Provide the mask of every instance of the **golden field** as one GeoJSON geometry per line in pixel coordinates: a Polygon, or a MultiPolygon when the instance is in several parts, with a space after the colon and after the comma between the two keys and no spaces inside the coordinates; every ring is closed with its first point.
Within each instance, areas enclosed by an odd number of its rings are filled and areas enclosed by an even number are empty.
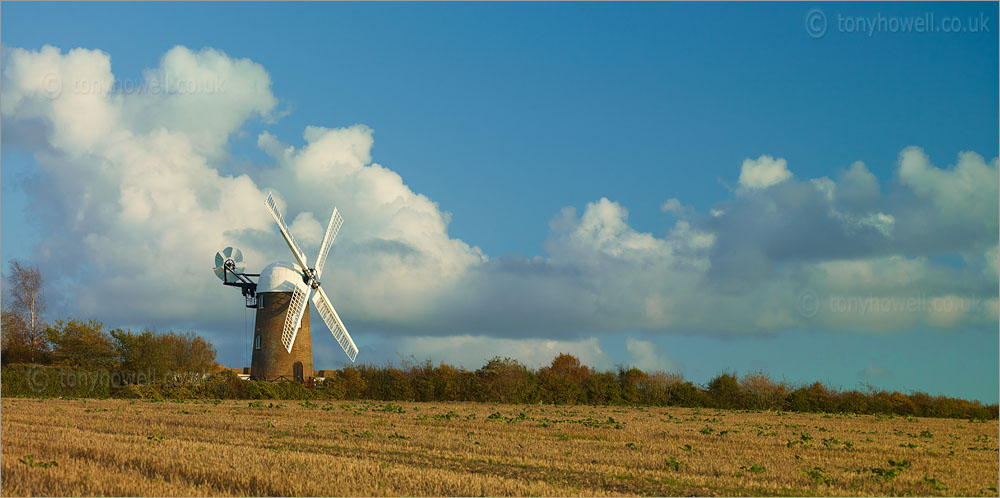
{"type": "Polygon", "coordinates": [[[46,400],[2,399],[2,495],[259,495],[264,496],[415,495],[997,495],[998,472],[997,421],[726,411],[709,409],[421,403],[265,401],[154,402],[121,400],[46,400]]]}

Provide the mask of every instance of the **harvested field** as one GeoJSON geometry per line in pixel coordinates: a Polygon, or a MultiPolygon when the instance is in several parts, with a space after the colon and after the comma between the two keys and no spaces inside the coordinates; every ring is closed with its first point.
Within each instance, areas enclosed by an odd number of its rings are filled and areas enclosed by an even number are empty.
{"type": "Polygon", "coordinates": [[[159,402],[119,400],[40,400],[4,398],[2,408],[2,495],[13,495],[333,495],[998,495],[998,421],[727,411],[708,409],[422,403],[265,401],[159,402]]]}

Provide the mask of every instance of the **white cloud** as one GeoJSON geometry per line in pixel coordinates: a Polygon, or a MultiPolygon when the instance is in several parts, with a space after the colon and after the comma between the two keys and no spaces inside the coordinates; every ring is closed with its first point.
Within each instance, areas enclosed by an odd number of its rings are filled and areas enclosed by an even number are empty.
{"type": "Polygon", "coordinates": [[[959,162],[951,169],[940,169],[933,166],[924,151],[917,147],[908,147],[901,152],[899,158],[899,178],[902,183],[910,188],[921,198],[931,203],[939,215],[945,219],[963,222],[974,221],[995,226],[998,215],[997,210],[991,209],[1000,193],[997,172],[997,158],[987,165],[982,156],[972,152],[959,153],[959,162]]]}
{"type": "Polygon", "coordinates": [[[213,254],[229,244],[242,248],[251,269],[290,257],[262,204],[267,191],[273,188],[295,235],[312,260],[335,202],[346,220],[330,258],[327,274],[339,283],[328,290],[354,320],[399,321],[430,307],[438,293],[486,258],[479,250],[447,235],[447,215],[425,196],[413,193],[396,173],[371,162],[372,132],[363,126],[335,129],[308,126],[304,133],[306,145],[299,149],[282,145],[266,132],[258,139],[262,149],[274,155],[278,166],[254,178],[219,173],[229,140],[251,117],[266,119],[277,101],[270,91],[270,77],[260,65],[209,49],[197,52],[175,46],[162,58],[160,67],[146,71],[143,92],[116,93],[109,54],[77,48],[65,54],[50,46],[38,51],[11,49],[4,68],[3,99],[5,125],[16,127],[42,122],[47,145],[35,158],[45,178],[34,200],[50,222],[39,263],[70,276],[88,274],[85,286],[80,279],[66,279],[62,288],[71,299],[70,313],[101,317],[112,323],[169,323],[219,320],[219,309],[236,307],[238,300],[209,277],[213,254]],[[44,92],[49,74],[59,82],[62,92],[44,92]],[[202,91],[186,91],[185,82],[213,84],[202,91]]]}
{"type": "MultiPolygon", "coordinates": [[[[212,255],[229,244],[242,248],[251,270],[290,256],[262,203],[271,189],[309,259],[313,259],[334,203],[346,219],[324,273],[324,285],[350,328],[404,334],[412,351],[486,354],[510,349],[520,357],[548,361],[559,352],[571,352],[594,364],[603,354],[592,333],[625,331],[749,333],[782,329],[897,330],[922,326],[953,328],[996,323],[997,160],[987,163],[977,154],[963,152],[954,168],[935,168],[921,150],[910,147],[901,153],[896,183],[886,195],[865,165],[856,162],[835,179],[795,180],[784,160],[765,156],[743,161],[736,196],[700,214],[677,199],[666,200],[661,210],[685,214],[662,234],[643,232],[630,225],[625,205],[605,198],[587,204],[581,213],[566,207],[552,218],[545,256],[489,259],[478,247],[448,235],[449,214],[430,198],[413,191],[396,172],[372,160],[373,130],[361,124],[341,128],[305,127],[302,146],[287,145],[268,131],[257,136],[257,144],[275,164],[240,176],[222,173],[229,142],[250,120],[272,120],[276,103],[265,68],[212,50],[171,49],[144,82],[179,90],[178,81],[204,82],[212,92],[147,92],[77,91],[77,85],[115,88],[109,54],[79,48],[65,54],[49,46],[37,52],[11,48],[4,65],[2,105],[5,132],[36,138],[19,145],[32,150],[41,176],[31,193],[46,235],[36,262],[54,274],[70,315],[99,318],[112,325],[196,327],[216,332],[215,343],[227,341],[232,318],[219,310],[239,311],[239,295],[222,288],[211,273],[212,255]],[[806,289],[820,297],[866,294],[878,298],[912,297],[915,288],[930,302],[921,312],[833,313],[827,308],[804,314],[799,300],[806,289]],[[934,256],[959,253],[967,256],[967,269],[934,263],[934,256]]],[[[651,362],[660,356],[640,356],[648,346],[637,340],[627,344],[638,361],[651,362]]]]}
{"type": "Polygon", "coordinates": [[[899,211],[896,232],[897,236],[912,240],[911,244],[929,252],[971,251],[978,252],[996,244],[996,233],[1000,218],[997,207],[997,200],[1000,196],[1000,180],[997,157],[987,163],[982,156],[972,152],[960,152],[957,164],[946,168],[935,167],[921,148],[909,147],[900,152],[897,176],[906,196],[905,213],[899,211]]]}
{"type": "Polygon", "coordinates": [[[658,352],[656,346],[650,341],[639,340],[629,337],[626,341],[626,348],[632,358],[634,365],[640,369],[648,372],[661,371],[677,373],[680,368],[662,352],[658,352]]]}
{"type": "Polygon", "coordinates": [[[682,214],[684,211],[684,207],[678,199],[674,198],[670,198],[662,204],[660,208],[662,212],[670,212],[676,214],[682,214]]]}
{"type": "Polygon", "coordinates": [[[771,156],[767,155],[761,155],[756,160],[746,159],[742,164],[738,182],[740,186],[752,190],[765,188],[782,182],[792,177],[792,173],[788,170],[786,160],[782,158],[775,159],[771,156]]]}

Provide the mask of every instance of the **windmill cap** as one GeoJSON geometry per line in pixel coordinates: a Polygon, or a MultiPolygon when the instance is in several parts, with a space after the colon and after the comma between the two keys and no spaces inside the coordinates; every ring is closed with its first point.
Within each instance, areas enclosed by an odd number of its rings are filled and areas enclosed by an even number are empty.
{"type": "Polygon", "coordinates": [[[274,292],[291,292],[298,286],[302,285],[303,281],[303,273],[298,269],[297,265],[291,262],[281,261],[270,264],[262,270],[257,285],[257,293],[274,292]]]}

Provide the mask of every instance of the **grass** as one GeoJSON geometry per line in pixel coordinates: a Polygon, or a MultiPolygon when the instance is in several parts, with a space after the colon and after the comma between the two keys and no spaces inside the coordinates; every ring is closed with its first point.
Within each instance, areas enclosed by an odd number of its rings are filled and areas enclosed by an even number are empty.
{"type": "Polygon", "coordinates": [[[0,490],[4,496],[21,495],[240,495],[273,496],[404,495],[416,496],[635,495],[939,495],[997,496],[998,458],[996,440],[981,423],[966,420],[726,411],[699,409],[516,405],[464,403],[295,403],[190,401],[182,403],[117,400],[36,400],[4,398],[2,402],[0,490]],[[725,424],[721,430],[705,424],[725,424]]]}

